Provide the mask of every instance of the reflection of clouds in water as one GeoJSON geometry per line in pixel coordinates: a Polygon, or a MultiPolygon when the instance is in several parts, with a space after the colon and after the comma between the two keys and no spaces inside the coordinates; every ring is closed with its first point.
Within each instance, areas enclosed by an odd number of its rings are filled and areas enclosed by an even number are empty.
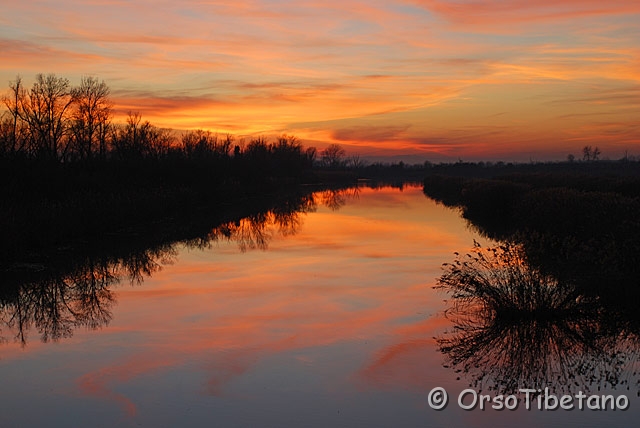
{"type": "Polygon", "coordinates": [[[411,296],[388,288],[364,290],[358,284],[326,285],[324,279],[320,279],[317,286],[310,282],[302,284],[282,272],[280,277],[271,278],[273,285],[256,286],[253,275],[230,283],[228,288],[216,286],[209,295],[196,294],[185,288],[182,295],[168,295],[167,303],[175,313],[207,314],[175,328],[165,325],[171,321],[160,315],[136,326],[136,330],[156,332],[167,330],[162,336],[162,340],[145,340],[146,345],[129,358],[115,360],[108,365],[85,375],[79,382],[84,392],[121,403],[126,411],[131,410],[117,393],[119,385],[160,370],[167,372],[174,366],[197,364],[205,373],[196,381],[203,393],[221,397],[233,393],[229,386],[258,366],[270,366],[270,357],[278,355],[277,359],[301,367],[333,364],[332,356],[319,349],[355,341],[361,344],[405,315],[405,300],[414,301],[424,290],[414,290],[411,296]],[[356,308],[342,301],[345,295],[357,298],[364,296],[372,300],[374,304],[356,308]],[[306,356],[299,358],[299,352],[314,355],[316,359],[306,356]],[[181,302],[191,302],[182,307],[181,302]]]}
{"type": "Polygon", "coordinates": [[[79,327],[97,329],[107,325],[112,317],[112,308],[115,302],[112,287],[126,277],[131,284],[139,284],[162,269],[162,265],[173,264],[178,254],[177,246],[182,243],[188,248],[206,249],[213,242],[224,240],[236,242],[242,252],[254,249],[266,250],[270,241],[278,233],[283,236],[295,235],[303,223],[303,215],[315,211],[318,199],[330,204],[338,200],[343,204],[348,198],[357,196],[357,189],[339,189],[307,194],[287,199],[270,210],[258,212],[243,218],[226,222],[211,229],[203,236],[161,244],[135,251],[127,251],[123,257],[86,257],[84,261],[74,263],[66,272],[42,271],[35,280],[19,281],[14,296],[9,295],[0,301],[0,320],[12,333],[15,339],[26,345],[29,330],[36,328],[44,342],[73,336],[73,330],[79,327]]]}
{"type": "MultiPolygon", "coordinates": [[[[196,385],[208,393],[222,395],[231,391],[229,384],[245,374],[270,364],[271,356],[290,358],[293,364],[313,365],[327,355],[320,349],[354,341],[374,352],[371,339],[390,328],[395,329],[414,321],[407,319],[407,305],[422,307],[429,304],[425,299],[424,268],[416,269],[414,257],[404,258],[409,253],[423,251],[423,255],[434,251],[424,246],[456,245],[457,239],[452,243],[452,232],[439,227],[420,227],[425,220],[384,212],[379,215],[371,206],[393,208],[387,204],[380,204],[378,199],[393,192],[371,191],[375,196],[349,207],[339,214],[325,210],[307,218],[309,227],[294,238],[278,241],[277,251],[239,255],[203,253],[192,259],[198,262],[184,267],[182,258],[174,268],[158,271],[161,265],[175,258],[175,248],[206,248],[217,239],[234,243],[255,240],[254,231],[273,238],[283,230],[295,231],[308,211],[315,209],[318,198],[288,205],[239,220],[225,223],[195,239],[182,241],[140,254],[117,258],[122,267],[109,270],[116,277],[129,277],[135,283],[153,273],[152,286],[119,289],[119,320],[136,311],[145,315],[134,318],[101,333],[122,343],[135,336],[140,346],[125,349],[126,355],[98,363],[79,377],[78,384],[83,392],[121,404],[130,415],[139,401],[122,388],[146,381],[146,376],[169,376],[174,367],[195,365],[206,371],[196,385]],[[345,245],[314,247],[309,242],[334,238],[345,245]],[[311,355],[304,363],[293,355],[301,352],[311,355]],[[289,212],[294,206],[302,206],[301,210],[289,212]],[[408,277],[412,286],[402,286],[408,277]]],[[[418,191],[414,203],[431,207],[431,203],[418,191]]]]}
{"type": "Polygon", "coordinates": [[[433,368],[439,364],[438,355],[434,351],[437,345],[433,336],[450,324],[445,318],[435,316],[398,329],[395,333],[396,341],[378,350],[373,355],[373,359],[357,372],[355,379],[363,388],[394,389],[399,387],[427,391],[433,387],[433,368]]]}
{"type": "Polygon", "coordinates": [[[136,415],[137,411],[136,404],[128,397],[122,393],[113,390],[112,384],[127,382],[140,375],[169,368],[176,363],[175,357],[169,356],[145,354],[143,353],[135,355],[118,366],[108,366],[96,371],[87,373],[77,380],[77,384],[81,391],[88,395],[114,401],[120,404],[127,415],[131,417],[136,415]]]}

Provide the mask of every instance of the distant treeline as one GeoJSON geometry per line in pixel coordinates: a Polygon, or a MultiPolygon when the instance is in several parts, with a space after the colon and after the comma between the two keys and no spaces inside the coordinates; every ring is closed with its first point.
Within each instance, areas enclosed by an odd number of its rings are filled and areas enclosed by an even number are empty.
{"type": "Polygon", "coordinates": [[[476,162],[432,163],[427,161],[424,165],[427,175],[438,175],[474,178],[494,178],[517,174],[540,174],[584,176],[640,176],[640,161],[633,156],[626,155],[619,160],[605,160],[591,159],[545,162],[531,162],[523,163],[499,161],[495,162],[485,161],[476,162]]]}

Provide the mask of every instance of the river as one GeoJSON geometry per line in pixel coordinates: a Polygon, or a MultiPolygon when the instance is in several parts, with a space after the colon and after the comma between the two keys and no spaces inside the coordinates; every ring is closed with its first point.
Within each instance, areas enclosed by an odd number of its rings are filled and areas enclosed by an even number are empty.
{"type": "MultiPolygon", "coordinates": [[[[271,211],[218,226],[204,239],[179,242],[155,249],[143,260],[114,261],[40,284],[31,284],[3,300],[0,353],[0,421],[2,426],[189,427],[323,427],[556,426],[633,426],[640,415],[634,345],[625,345],[630,354],[618,375],[628,380],[614,388],[604,382],[601,391],[594,387],[599,380],[584,383],[572,372],[572,388],[549,378],[550,394],[608,394],[628,397],[628,410],[543,410],[532,397],[532,410],[527,410],[520,394],[516,410],[489,408],[464,410],[457,401],[462,390],[469,389],[463,401],[467,407],[474,395],[501,393],[482,388],[502,381],[498,373],[512,373],[480,343],[472,345],[490,357],[482,361],[492,367],[466,367],[443,349],[443,339],[456,332],[450,312],[452,296],[434,287],[443,272],[442,265],[473,249],[475,240],[484,247],[493,245],[476,233],[458,213],[425,197],[420,186],[403,186],[316,192],[299,211],[271,211]],[[448,406],[435,411],[430,393],[439,386],[448,393],[448,406]]],[[[521,352],[530,352],[543,339],[529,337],[521,352]]],[[[564,368],[544,366],[549,377],[564,368]]],[[[606,365],[593,370],[598,373],[611,369],[606,365]]]]}

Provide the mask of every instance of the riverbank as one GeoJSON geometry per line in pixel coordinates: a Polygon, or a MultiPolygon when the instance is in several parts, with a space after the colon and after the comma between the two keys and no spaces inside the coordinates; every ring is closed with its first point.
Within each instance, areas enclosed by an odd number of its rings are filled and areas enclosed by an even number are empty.
{"type": "Polygon", "coordinates": [[[282,195],[300,193],[300,187],[306,183],[304,193],[316,187],[355,184],[356,178],[351,174],[334,174],[325,181],[325,176],[308,169],[293,171],[282,169],[260,172],[239,164],[231,158],[223,162],[196,161],[179,159],[145,160],[134,162],[104,162],[61,164],[50,164],[31,161],[4,163],[0,166],[0,197],[3,202],[0,208],[0,253],[5,264],[28,259],[35,255],[78,242],[101,242],[107,234],[121,234],[157,223],[172,223],[173,228],[188,227],[203,211],[209,217],[223,216],[232,211],[245,214],[254,200],[279,200],[282,195]]]}
{"type": "Polygon", "coordinates": [[[469,174],[435,174],[427,176],[424,181],[424,194],[448,206],[458,208],[471,225],[484,235],[495,240],[515,243],[522,246],[529,263],[544,274],[552,275],[557,281],[575,284],[582,290],[618,306],[623,306],[635,313],[636,303],[640,297],[640,221],[637,214],[640,210],[640,164],[616,162],[594,164],[544,166],[537,170],[531,166],[519,168],[512,167],[507,175],[500,168],[484,170],[480,177],[469,174]]]}

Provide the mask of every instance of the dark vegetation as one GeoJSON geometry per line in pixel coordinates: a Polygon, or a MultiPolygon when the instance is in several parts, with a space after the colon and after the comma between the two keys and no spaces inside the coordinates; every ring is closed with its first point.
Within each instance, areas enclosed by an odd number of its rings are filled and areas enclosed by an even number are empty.
{"type": "Polygon", "coordinates": [[[470,254],[458,255],[453,263],[446,264],[438,285],[453,297],[447,313],[456,328],[436,338],[451,367],[469,376],[473,387],[515,394],[519,388],[543,388],[548,385],[557,391],[571,392],[607,388],[634,388],[640,393],[636,362],[640,356],[640,318],[638,314],[640,289],[640,164],[626,160],[613,162],[594,161],[593,149],[587,148],[584,161],[537,165],[458,165],[442,166],[424,180],[424,193],[447,206],[458,208],[473,227],[485,236],[500,242],[497,247],[486,249],[476,245],[470,254]]]}
{"type": "Polygon", "coordinates": [[[533,166],[511,167],[506,174],[501,168],[492,169],[494,174],[490,179],[487,169],[483,170],[483,178],[458,174],[454,167],[452,175],[429,175],[424,179],[424,193],[449,206],[460,207],[463,216],[483,234],[494,239],[522,244],[528,260],[543,272],[565,282],[576,282],[581,288],[618,302],[633,303],[631,310],[640,299],[640,216],[640,163],[636,162],[599,162],[561,163],[541,166],[538,171],[533,166]]]}
{"type": "Polygon", "coordinates": [[[268,154],[264,156],[270,163],[256,162],[253,153],[234,157],[224,156],[209,160],[192,160],[176,156],[157,159],[123,160],[57,163],[35,160],[22,160],[0,161],[1,197],[4,202],[0,211],[0,232],[2,241],[15,243],[11,248],[3,248],[3,257],[14,256],[79,239],[94,238],[102,234],[171,217],[181,218],[195,210],[217,206],[222,209],[222,205],[269,193],[277,193],[301,183],[307,168],[303,165],[304,157],[298,158],[299,164],[290,168],[278,166],[279,161],[290,166],[294,161],[286,156],[268,154]]]}

